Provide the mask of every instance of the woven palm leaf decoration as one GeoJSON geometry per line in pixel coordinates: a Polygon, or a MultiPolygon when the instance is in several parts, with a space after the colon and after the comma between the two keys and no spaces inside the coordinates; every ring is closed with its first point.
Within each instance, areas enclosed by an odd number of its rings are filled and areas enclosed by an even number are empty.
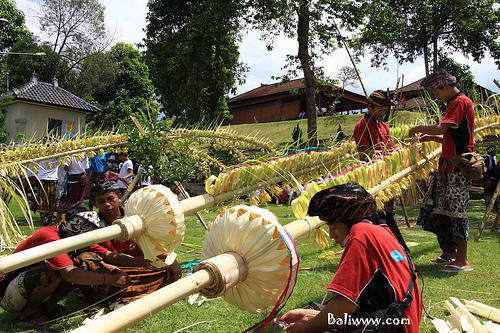
{"type": "Polygon", "coordinates": [[[254,206],[239,205],[226,210],[217,216],[206,233],[202,245],[203,249],[201,255],[202,261],[230,251],[238,253],[243,259],[246,265],[246,275],[243,280],[225,291],[223,296],[226,301],[246,311],[253,313],[259,313],[268,307],[286,301],[291,294],[296,280],[299,262],[299,257],[292,238],[288,233],[278,222],[274,214],[264,209],[254,206]]]}
{"type": "Polygon", "coordinates": [[[174,251],[181,243],[184,237],[185,229],[183,210],[174,193],[168,188],[162,185],[151,185],[138,190],[131,195],[125,206],[125,219],[129,216],[137,215],[141,217],[146,226],[146,230],[139,236],[135,240],[143,251],[145,258],[150,260],[155,261],[158,254],[168,254],[174,251]]]}

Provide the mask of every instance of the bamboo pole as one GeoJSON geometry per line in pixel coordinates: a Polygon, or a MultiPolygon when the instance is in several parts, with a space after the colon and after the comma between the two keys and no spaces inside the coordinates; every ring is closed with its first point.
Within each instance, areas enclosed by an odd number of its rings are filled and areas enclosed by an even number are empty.
{"type": "Polygon", "coordinates": [[[496,86],[500,89],[500,85],[499,80],[498,82],[495,78],[493,81],[496,86]]]}
{"type": "Polygon", "coordinates": [[[404,215],[407,227],[410,228],[411,228],[408,217],[406,206],[403,199],[403,196],[399,196],[400,201],[404,215]]]}
{"type": "MultiPolygon", "coordinates": [[[[102,242],[108,240],[123,237],[122,231],[116,225],[92,231],[81,235],[69,237],[0,258],[0,275],[14,270],[66,252],[102,242]],[[113,230],[108,229],[113,227],[113,230]]],[[[183,208],[184,215],[191,215],[203,209],[212,207],[220,203],[231,200],[235,196],[245,194],[261,187],[271,185],[287,179],[286,175],[281,175],[265,181],[233,191],[214,196],[206,194],[179,201],[183,208]]],[[[297,171],[292,175],[297,176],[325,167],[336,162],[333,160],[328,163],[297,171]]],[[[134,237],[141,233],[137,232],[134,237]]],[[[132,238],[132,236],[126,239],[132,238]]]]}
{"type": "Polygon", "coordinates": [[[90,323],[80,327],[72,332],[78,333],[87,332],[95,333],[96,332],[120,332],[140,321],[160,311],[166,307],[208,286],[212,283],[213,279],[212,275],[206,270],[200,270],[160,289],[156,291],[105,315],[90,323]]]}
{"type": "Polygon", "coordinates": [[[500,181],[497,185],[495,190],[492,196],[484,215],[478,228],[477,233],[474,239],[474,241],[478,242],[480,238],[485,226],[487,220],[490,213],[494,206],[496,200],[500,193],[500,181]]]}
{"type": "Polygon", "coordinates": [[[334,20],[333,24],[347,52],[351,62],[355,70],[361,85],[366,98],[368,98],[368,95],[360,75],[360,73],[353,59],[346,42],[334,20]]]}
{"type": "Polygon", "coordinates": [[[122,228],[118,225],[111,225],[113,226],[106,227],[82,234],[65,238],[28,249],[0,258],[0,274],[4,274],[15,270],[41,261],[70,251],[75,250],[111,239],[122,237],[122,228]]]}
{"type": "Polygon", "coordinates": [[[421,168],[425,164],[437,157],[441,154],[442,148],[439,148],[434,151],[420,160],[415,164],[412,165],[392,176],[388,178],[384,181],[378,185],[368,190],[372,196],[374,196],[383,190],[390,185],[398,181],[412,173],[414,171],[421,168]]]}
{"type": "Polygon", "coordinates": [[[14,165],[21,164],[25,164],[57,158],[79,153],[90,151],[98,150],[111,147],[124,145],[126,142],[125,140],[124,142],[107,144],[103,145],[84,148],[79,149],[51,155],[36,158],[27,160],[25,160],[3,164],[0,164],[2,168],[14,165]]]}
{"type": "MultiPolygon", "coordinates": [[[[220,203],[231,200],[236,196],[244,195],[260,188],[276,184],[282,181],[286,181],[289,178],[287,174],[282,174],[267,180],[264,180],[255,184],[247,186],[227,192],[222,193],[215,196],[205,194],[180,201],[180,204],[183,206],[184,214],[189,215],[206,208],[210,208],[220,203]]],[[[327,168],[328,166],[337,162],[337,160],[330,160],[323,164],[300,170],[290,173],[291,176],[297,177],[317,170],[323,168],[327,168]]]]}
{"type": "MultiPolygon", "coordinates": [[[[189,193],[186,191],[181,182],[175,181],[175,184],[181,192],[185,199],[189,199],[190,197],[189,193]]],[[[203,226],[205,230],[208,230],[208,226],[199,212],[196,212],[195,214],[200,222],[203,226]]]]}
{"type": "MultiPolygon", "coordinates": [[[[231,279],[231,281],[225,280],[222,287],[226,288],[230,288],[246,275],[246,268],[244,260],[237,259],[233,260],[233,256],[239,257],[240,256],[231,251],[207,260],[210,264],[194,273],[171,284],[151,294],[145,296],[116,310],[105,315],[90,323],[80,327],[72,332],[76,333],[111,332],[120,332],[172,304],[188,296],[204,289],[214,287],[215,281],[225,277],[231,279]]],[[[316,217],[303,220],[296,220],[288,224],[284,227],[296,241],[300,239],[308,238],[313,231],[325,223],[316,217]]]]}

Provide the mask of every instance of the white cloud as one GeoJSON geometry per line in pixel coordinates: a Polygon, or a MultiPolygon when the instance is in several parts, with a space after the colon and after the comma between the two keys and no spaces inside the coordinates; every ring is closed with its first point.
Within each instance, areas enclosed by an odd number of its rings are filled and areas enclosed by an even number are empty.
{"type": "MultiPolygon", "coordinates": [[[[273,51],[269,52],[265,46],[265,42],[259,39],[260,35],[257,31],[251,31],[243,35],[243,40],[240,44],[240,60],[246,63],[250,68],[247,77],[246,83],[238,87],[238,94],[256,88],[262,83],[272,83],[271,76],[282,76],[285,72],[281,69],[285,63],[287,54],[296,54],[298,46],[296,39],[291,39],[281,36],[276,39],[273,51]]],[[[146,26],[147,0],[101,0],[105,8],[105,20],[109,29],[118,31],[115,40],[133,44],[140,43],[145,35],[143,30],[146,26]]],[[[368,93],[376,89],[392,88],[396,85],[398,66],[394,60],[389,62],[390,71],[370,67],[369,55],[366,55],[358,66],[361,72],[368,93]]],[[[458,62],[468,64],[478,83],[496,92],[500,91],[493,83],[493,79],[500,79],[500,72],[489,55],[480,63],[467,59],[461,54],[452,55],[458,62]]],[[[351,66],[350,61],[345,50],[339,49],[330,55],[326,56],[321,63],[324,67],[327,75],[331,77],[335,76],[339,68],[346,65],[351,66]]],[[[28,28],[39,36],[38,21],[36,17],[38,0],[15,0],[17,7],[25,12],[28,28]]],[[[425,73],[424,69],[423,60],[419,59],[416,63],[406,63],[399,66],[399,75],[404,74],[404,84],[408,84],[423,77],[425,73]]],[[[362,88],[357,88],[352,90],[362,94],[362,88]]]]}

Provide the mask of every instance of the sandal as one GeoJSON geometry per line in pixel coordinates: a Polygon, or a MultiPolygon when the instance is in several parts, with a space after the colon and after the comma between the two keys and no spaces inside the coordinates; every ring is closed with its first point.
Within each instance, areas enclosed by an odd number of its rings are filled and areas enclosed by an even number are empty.
{"type": "Polygon", "coordinates": [[[447,265],[447,264],[451,263],[451,260],[444,257],[443,256],[439,256],[439,257],[435,259],[431,259],[430,262],[439,265],[447,265]]]}

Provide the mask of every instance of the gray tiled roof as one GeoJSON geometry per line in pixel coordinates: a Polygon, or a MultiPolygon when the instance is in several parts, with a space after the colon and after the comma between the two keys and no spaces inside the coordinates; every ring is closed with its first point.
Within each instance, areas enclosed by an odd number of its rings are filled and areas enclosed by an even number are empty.
{"type": "Polygon", "coordinates": [[[0,98],[8,96],[14,96],[16,100],[26,101],[69,108],[87,112],[96,112],[100,110],[100,108],[89,103],[60,87],[55,86],[51,83],[40,82],[32,79],[30,82],[8,91],[0,96],[0,98]]]}

